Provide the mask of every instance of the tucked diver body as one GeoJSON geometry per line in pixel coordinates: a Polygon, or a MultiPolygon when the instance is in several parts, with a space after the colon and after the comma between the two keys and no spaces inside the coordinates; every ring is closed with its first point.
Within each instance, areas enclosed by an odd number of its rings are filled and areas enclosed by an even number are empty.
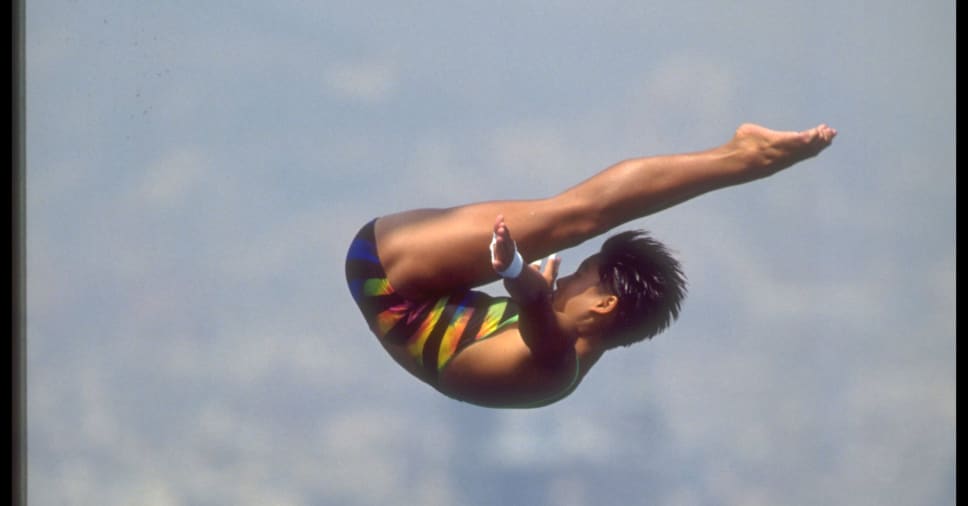
{"type": "Polygon", "coordinates": [[[349,246],[345,274],[352,295],[369,326],[391,357],[407,371],[449,397],[487,407],[541,407],[569,396],[605,352],[655,337],[676,319],[687,290],[681,266],[665,246],[641,230],[624,231],[607,238],[599,252],[582,261],[573,273],[559,278],[560,257],[553,253],[573,247],[630,221],[661,211],[707,192],[764,178],[817,155],[831,143],[837,132],[824,124],[804,131],[777,131],[746,123],[723,145],[692,153],[633,158],[616,163],[561,193],[542,199],[480,202],[446,209],[417,209],[375,218],[362,227],[349,246]],[[493,296],[474,289],[501,278],[508,296],[493,296]]]}

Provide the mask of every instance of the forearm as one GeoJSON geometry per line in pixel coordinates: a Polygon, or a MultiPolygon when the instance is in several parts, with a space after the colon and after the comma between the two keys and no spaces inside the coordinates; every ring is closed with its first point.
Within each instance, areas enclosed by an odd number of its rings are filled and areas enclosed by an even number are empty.
{"type": "Polygon", "coordinates": [[[535,269],[525,266],[518,277],[504,279],[504,286],[511,298],[521,306],[528,306],[550,295],[551,290],[546,279],[535,269]]]}
{"type": "Polygon", "coordinates": [[[519,277],[505,280],[504,285],[511,297],[521,308],[521,314],[519,318],[519,331],[525,343],[539,361],[550,363],[557,363],[573,351],[574,343],[562,332],[551,304],[551,290],[543,276],[536,269],[526,268],[519,277]]]}

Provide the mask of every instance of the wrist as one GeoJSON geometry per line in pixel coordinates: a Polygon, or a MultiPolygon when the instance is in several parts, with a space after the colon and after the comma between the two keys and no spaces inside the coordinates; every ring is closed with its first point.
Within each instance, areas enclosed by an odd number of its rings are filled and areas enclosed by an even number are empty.
{"type": "Polygon", "coordinates": [[[523,258],[517,250],[516,248],[514,254],[511,264],[505,270],[495,270],[500,277],[507,279],[514,279],[518,278],[523,270],[524,264],[523,258]]]}
{"type": "MultiPolygon", "coordinates": [[[[512,246],[514,247],[514,251],[511,263],[504,269],[497,269],[495,266],[495,272],[504,279],[514,279],[521,275],[524,265],[523,258],[517,249],[516,245],[512,240],[512,246]]],[[[497,242],[497,235],[493,234],[490,246],[492,265],[495,265],[496,259],[495,253],[497,242]]]]}

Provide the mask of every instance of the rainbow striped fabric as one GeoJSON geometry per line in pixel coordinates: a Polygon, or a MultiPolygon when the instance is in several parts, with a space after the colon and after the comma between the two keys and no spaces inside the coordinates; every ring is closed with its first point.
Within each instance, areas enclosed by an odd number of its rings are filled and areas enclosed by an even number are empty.
{"type": "Polygon", "coordinates": [[[493,297],[482,292],[466,290],[431,300],[417,301],[407,299],[394,291],[387,278],[376,252],[373,220],[363,227],[351,243],[346,260],[346,278],[351,293],[374,334],[382,340],[399,345],[404,345],[412,359],[429,373],[427,377],[436,379],[439,373],[456,354],[466,346],[494,335],[500,330],[518,321],[519,307],[507,297],[493,297]]]}

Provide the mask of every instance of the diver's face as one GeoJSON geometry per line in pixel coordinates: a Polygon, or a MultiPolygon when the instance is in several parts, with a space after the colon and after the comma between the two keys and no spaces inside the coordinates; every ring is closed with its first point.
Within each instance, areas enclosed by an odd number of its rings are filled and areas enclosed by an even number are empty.
{"type": "Polygon", "coordinates": [[[582,262],[574,274],[557,278],[553,299],[553,307],[556,312],[570,314],[578,316],[596,303],[601,298],[602,294],[599,272],[599,260],[598,255],[593,255],[582,262]]]}

